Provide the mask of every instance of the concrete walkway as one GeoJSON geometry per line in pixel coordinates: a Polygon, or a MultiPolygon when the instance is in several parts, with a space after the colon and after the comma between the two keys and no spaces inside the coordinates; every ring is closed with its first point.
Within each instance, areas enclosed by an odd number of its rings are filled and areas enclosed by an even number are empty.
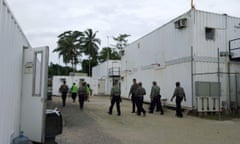
{"type": "MultiPolygon", "coordinates": [[[[53,108],[58,107],[63,116],[64,122],[63,134],[56,137],[56,142],[59,144],[204,144],[240,144],[240,120],[238,119],[227,121],[222,121],[206,120],[195,117],[184,115],[184,118],[175,118],[175,111],[167,110],[165,108],[165,115],[160,115],[159,113],[149,114],[147,113],[146,117],[136,115],[131,113],[131,105],[130,101],[124,100],[121,104],[122,115],[117,117],[116,106],[113,110],[113,115],[108,115],[107,113],[110,102],[108,97],[91,97],[90,102],[86,102],[84,110],[80,110],[77,102],[73,104],[69,96],[67,100],[67,106],[64,108],[61,107],[61,101],[60,97],[53,97],[52,101],[48,102],[48,107],[53,108]]],[[[148,104],[143,106],[147,111],[148,104]]]]}

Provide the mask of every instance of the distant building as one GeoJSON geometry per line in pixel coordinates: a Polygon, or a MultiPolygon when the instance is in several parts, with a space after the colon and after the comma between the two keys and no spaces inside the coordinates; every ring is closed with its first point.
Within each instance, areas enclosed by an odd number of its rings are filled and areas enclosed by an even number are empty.
{"type": "Polygon", "coordinates": [[[73,83],[76,83],[77,86],[79,86],[79,83],[83,81],[89,84],[90,84],[90,86],[93,90],[93,92],[95,92],[94,88],[97,87],[94,85],[96,85],[93,81],[91,77],[85,76],[53,76],[52,83],[52,95],[59,96],[61,95],[59,91],[60,86],[63,84],[63,81],[66,81],[66,83],[70,89],[73,83]]]}
{"type": "Polygon", "coordinates": [[[240,107],[240,64],[239,60],[240,56],[240,18],[229,16],[225,14],[219,14],[201,11],[192,8],[191,10],[181,15],[132,43],[124,48],[125,55],[122,57],[121,64],[121,82],[122,96],[127,97],[133,78],[137,78],[137,81],[141,81],[146,89],[147,93],[144,101],[150,101],[149,95],[152,84],[152,81],[156,81],[161,87],[161,94],[163,98],[167,98],[167,104],[175,107],[175,103],[170,102],[170,98],[173,94],[176,82],[179,81],[184,88],[186,93],[187,101],[182,104],[187,108],[197,109],[200,111],[219,111],[219,103],[221,109],[230,109],[234,107],[240,107]],[[220,52],[219,61],[218,63],[218,47],[220,52]]]}
{"type": "Polygon", "coordinates": [[[120,73],[121,65],[119,60],[109,60],[102,63],[92,68],[92,78],[95,83],[97,83],[97,87],[95,87],[95,94],[102,95],[110,95],[110,91],[114,80],[120,80],[120,73]]]}

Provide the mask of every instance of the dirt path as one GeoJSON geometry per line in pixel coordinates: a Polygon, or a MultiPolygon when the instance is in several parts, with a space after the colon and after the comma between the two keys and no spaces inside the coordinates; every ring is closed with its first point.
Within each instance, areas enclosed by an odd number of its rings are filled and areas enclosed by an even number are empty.
{"type": "MultiPolygon", "coordinates": [[[[72,104],[69,97],[66,108],[61,108],[61,104],[60,97],[54,97],[52,102],[49,102],[49,107],[59,107],[59,108],[63,115],[64,121],[64,127],[62,135],[57,136],[56,140],[58,144],[149,144],[160,144],[158,143],[167,144],[200,144],[204,143],[211,144],[239,144],[240,140],[239,134],[240,132],[240,120],[238,119],[230,121],[221,121],[205,120],[189,116],[184,116],[184,118],[176,118],[174,115],[174,111],[168,110],[165,111],[165,115],[161,116],[159,113],[149,114],[146,117],[140,116],[130,113],[131,103],[124,100],[121,105],[122,115],[119,117],[116,112],[116,108],[114,106],[113,115],[108,115],[107,113],[109,105],[109,99],[105,97],[91,97],[90,102],[86,102],[84,110],[80,111],[78,103],[72,104]]],[[[147,109],[148,105],[144,105],[145,109],[147,109]]]]}

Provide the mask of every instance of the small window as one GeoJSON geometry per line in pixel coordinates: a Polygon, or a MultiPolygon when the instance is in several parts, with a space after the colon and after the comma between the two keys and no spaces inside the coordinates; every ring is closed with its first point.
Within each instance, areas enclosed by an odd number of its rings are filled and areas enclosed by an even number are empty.
{"type": "Polygon", "coordinates": [[[205,31],[206,40],[215,40],[215,29],[213,28],[207,28],[206,26],[205,31]]]}
{"type": "Polygon", "coordinates": [[[41,52],[36,52],[34,56],[34,77],[33,81],[34,79],[33,85],[34,83],[33,90],[33,96],[41,96],[41,90],[42,78],[42,74],[43,58],[43,53],[41,52]]]}

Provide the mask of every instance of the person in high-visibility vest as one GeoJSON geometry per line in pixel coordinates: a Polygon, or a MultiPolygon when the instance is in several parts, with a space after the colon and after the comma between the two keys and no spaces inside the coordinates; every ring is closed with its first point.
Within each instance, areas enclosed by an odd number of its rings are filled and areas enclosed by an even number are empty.
{"type": "Polygon", "coordinates": [[[72,87],[71,88],[71,92],[72,96],[71,94],[73,102],[74,104],[75,102],[78,90],[78,88],[76,84],[77,83],[73,83],[72,87]]]}
{"type": "Polygon", "coordinates": [[[91,89],[89,84],[86,85],[87,96],[86,94],[86,99],[85,100],[89,102],[89,98],[91,94],[91,89]]]}

